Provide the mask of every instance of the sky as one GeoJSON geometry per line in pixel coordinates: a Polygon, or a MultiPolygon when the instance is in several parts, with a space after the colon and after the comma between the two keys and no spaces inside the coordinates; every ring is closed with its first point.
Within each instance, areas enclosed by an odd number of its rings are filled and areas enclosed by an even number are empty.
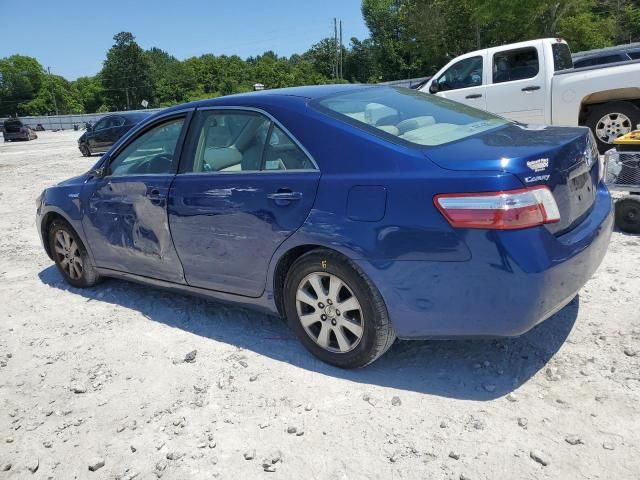
{"type": "Polygon", "coordinates": [[[346,45],[351,37],[367,38],[368,31],[362,17],[360,0],[172,0],[61,0],[30,0],[25,13],[26,3],[13,0],[0,0],[0,58],[15,54],[34,56],[45,68],[50,67],[52,73],[73,80],[80,76],[93,75],[100,70],[107,50],[112,46],[114,34],[123,31],[131,31],[142,48],[158,47],[181,59],[208,53],[229,55],[236,54],[244,58],[272,50],[282,57],[303,52],[322,38],[333,35],[333,17],[343,20],[343,40],[346,45]]]}

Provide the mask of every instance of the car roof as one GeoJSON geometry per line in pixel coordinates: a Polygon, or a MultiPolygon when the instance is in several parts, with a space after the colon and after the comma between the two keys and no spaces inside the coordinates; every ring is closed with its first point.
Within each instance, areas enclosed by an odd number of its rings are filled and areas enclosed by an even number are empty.
{"type": "Polygon", "coordinates": [[[181,110],[187,108],[201,108],[211,106],[245,106],[254,104],[259,105],[266,103],[272,104],[275,100],[280,99],[291,102],[297,100],[303,102],[342,93],[359,90],[366,88],[389,88],[391,87],[363,84],[331,84],[327,85],[305,86],[282,88],[236,94],[197,101],[172,107],[163,111],[166,112],[181,110]]]}

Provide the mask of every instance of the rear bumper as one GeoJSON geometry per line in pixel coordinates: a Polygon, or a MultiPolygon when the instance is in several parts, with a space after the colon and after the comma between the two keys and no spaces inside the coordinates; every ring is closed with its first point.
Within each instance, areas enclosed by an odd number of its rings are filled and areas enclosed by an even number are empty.
{"type": "Polygon", "coordinates": [[[402,338],[467,337],[482,336],[487,337],[516,336],[524,333],[559,310],[568,303],[596,271],[606,253],[612,230],[613,220],[611,199],[605,185],[600,185],[593,208],[581,224],[566,234],[556,237],[543,227],[512,231],[459,230],[473,257],[466,262],[420,262],[406,261],[384,262],[362,261],[358,262],[381,291],[397,335],[402,338]]]}
{"type": "Polygon", "coordinates": [[[28,133],[20,132],[3,132],[3,136],[5,140],[25,140],[29,138],[29,134],[28,133]]]}

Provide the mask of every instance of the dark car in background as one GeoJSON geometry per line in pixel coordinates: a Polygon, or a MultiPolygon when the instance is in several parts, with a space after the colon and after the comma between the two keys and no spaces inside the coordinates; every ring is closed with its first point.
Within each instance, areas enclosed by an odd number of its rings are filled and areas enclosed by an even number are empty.
{"type": "Polygon", "coordinates": [[[148,117],[150,114],[146,112],[132,112],[128,113],[120,113],[105,116],[92,126],[87,126],[87,130],[78,140],[78,145],[82,155],[88,157],[95,153],[104,153],[118,140],[126,133],[139,123],[148,117]]]}
{"type": "Polygon", "coordinates": [[[604,49],[597,53],[582,55],[574,55],[574,68],[578,68],[608,64],[612,63],[636,60],[640,60],[640,45],[628,48],[623,48],[614,50],[610,49],[604,49]]]}
{"type": "Polygon", "coordinates": [[[36,133],[30,126],[23,124],[21,120],[17,118],[9,118],[3,122],[3,136],[5,142],[17,140],[22,140],[27,141],[38,138],[36,133]]]}

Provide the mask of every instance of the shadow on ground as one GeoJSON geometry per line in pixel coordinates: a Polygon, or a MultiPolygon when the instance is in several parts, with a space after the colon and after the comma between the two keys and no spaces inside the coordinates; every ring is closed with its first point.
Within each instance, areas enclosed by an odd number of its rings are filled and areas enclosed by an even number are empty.
{"type": "Polygon", "coordinates": [[[90,289],[75,289],[65,283],[54,265],[38,273],[42,282],[52,287],[72,292],[88,299],[108,302],[141,312],[148,319],[204,337],[253,351],[278,361],[285,362],[310,371],[363,384],[376,385],[459,399],[488,400],[503,396],[519,387],[545,366],[566,340],[576,320],[579,306],[578,297],[558,313],[523,336],[511,339],[488,340],[398,341],[385,355],[372,365],[363,369],[348,371],[335,368],[318,361],[305,350],[282,320],[238,307],[226,305],[120,280],[108,280],[90,289]]]}

